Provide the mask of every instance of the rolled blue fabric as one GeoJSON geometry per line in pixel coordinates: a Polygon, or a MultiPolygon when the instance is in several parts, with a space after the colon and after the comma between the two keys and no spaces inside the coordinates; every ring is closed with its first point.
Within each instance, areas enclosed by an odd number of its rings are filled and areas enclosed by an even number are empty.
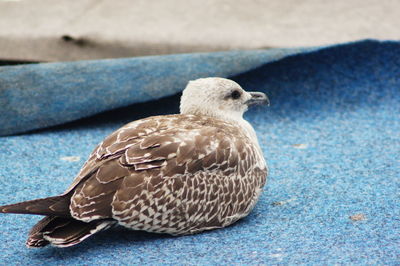
{"type": "Polygon", "coordinates": [[[60,124],[105,111],[132,104],[157,99],[177,93],[183,90],[187,82],[192,79],[211,76],[227,77],[248,71],[269,62],[274,61],[289,55],[318,48],[303,49],[283,49],[205,53],[142,57],[125,59],[119,59],[57,63],[48,63],[0,67],[0,131],[0,135],[8,135],[60,124]]]}

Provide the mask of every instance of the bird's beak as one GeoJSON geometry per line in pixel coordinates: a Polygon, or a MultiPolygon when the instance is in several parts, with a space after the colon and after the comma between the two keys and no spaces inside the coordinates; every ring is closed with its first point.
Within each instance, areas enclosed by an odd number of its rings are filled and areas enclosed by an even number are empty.
{"type": "Polygon", "coordinates": [[[269,107],[270,103],[269,98],[268,99],[267,95],[261,92],[249,92],[249,93],[251,96],[251,98],[245,103],[249,106],[263,104],[267,104],[269,107]]]}

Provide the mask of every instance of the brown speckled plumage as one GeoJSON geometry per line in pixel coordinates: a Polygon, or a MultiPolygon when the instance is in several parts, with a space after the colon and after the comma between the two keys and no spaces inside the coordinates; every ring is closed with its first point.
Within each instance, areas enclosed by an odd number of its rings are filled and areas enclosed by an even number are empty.
{"type": "Polygon", "coordinates": [[[93,153],[70,189],[74,190],[70,206],[72,217],[87,222],[97,219],[114,218],[119,224],[133,229],[154,232],[176,234],[189,234],[204,230],[226,226],[246,215],[252,208],[265,181],[266,168],[257,164],[257,151],[242,131],[229,123],[216,119],[191,115],[171,115],[150,118],[134,122],[123,127],[105,139],[93,153]]]}
{"type": "Polygon", "coordinates": [[[34,247],[43,246],[49,243],[58,246],[70,246],[80,242],[94,233],[106,229],[115,224],[119,224],[130,229],[177,235],[191,234],[230,225],[250,212],[254,206],[266,181],[267,169],[261,150],[245,130],[234,123],[210,116],[185,114],[152,117],[132,122],[115,131],[97,146],[71,185],[63,195],[45,199],[37,205],[32,201],[1,207],[0,211],[5,212],[33,213],[48,215],[32,229],[27,244],[34,247]]]}

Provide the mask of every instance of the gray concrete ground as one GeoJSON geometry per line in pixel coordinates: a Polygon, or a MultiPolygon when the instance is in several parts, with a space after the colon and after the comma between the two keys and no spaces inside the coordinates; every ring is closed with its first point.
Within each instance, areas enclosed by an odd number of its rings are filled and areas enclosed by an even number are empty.
{"type": "Polygon", "coordinates": [[[400,40],[400,1],[392,0],[343,0],[333,1],[311,0],[273,0],[267,1],[247,0],[207,0],[197,1],[169,0],[159,1],[137,0],[78,0],[0,0],[0,59],[43,61],[62,61],[121,57],[190,52],[277,47],[316,46],[367,38],[400,40]]]}

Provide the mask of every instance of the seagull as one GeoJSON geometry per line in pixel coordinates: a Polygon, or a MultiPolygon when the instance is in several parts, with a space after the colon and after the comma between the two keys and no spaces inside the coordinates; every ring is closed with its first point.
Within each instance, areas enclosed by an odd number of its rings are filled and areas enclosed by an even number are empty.
{"type": "Polygon", "coordinates": [[[268,169],[254,129],[243,117],[249,106],[258,104],[269,103],[267,96],[260,92],[247,92],[232,80],[214,77],[191,80],[182,93],[180,104],[180,114],[154,116],[131,122],[117,130],[107,137],[95,148],[70,186],[64,193],[58,196],[32,200],[0,207],[0,212],[5,213],[33,214],[46,216],[31,229],[26,243],[27,247],[43,247],[49,244],[58,247],[69,247],[77,244],[96,233],[117,225],[121,225],[129,229],[176,235],[187,235],[228,226],[249,214],[257,202],[266,181],[268,169]]]}

